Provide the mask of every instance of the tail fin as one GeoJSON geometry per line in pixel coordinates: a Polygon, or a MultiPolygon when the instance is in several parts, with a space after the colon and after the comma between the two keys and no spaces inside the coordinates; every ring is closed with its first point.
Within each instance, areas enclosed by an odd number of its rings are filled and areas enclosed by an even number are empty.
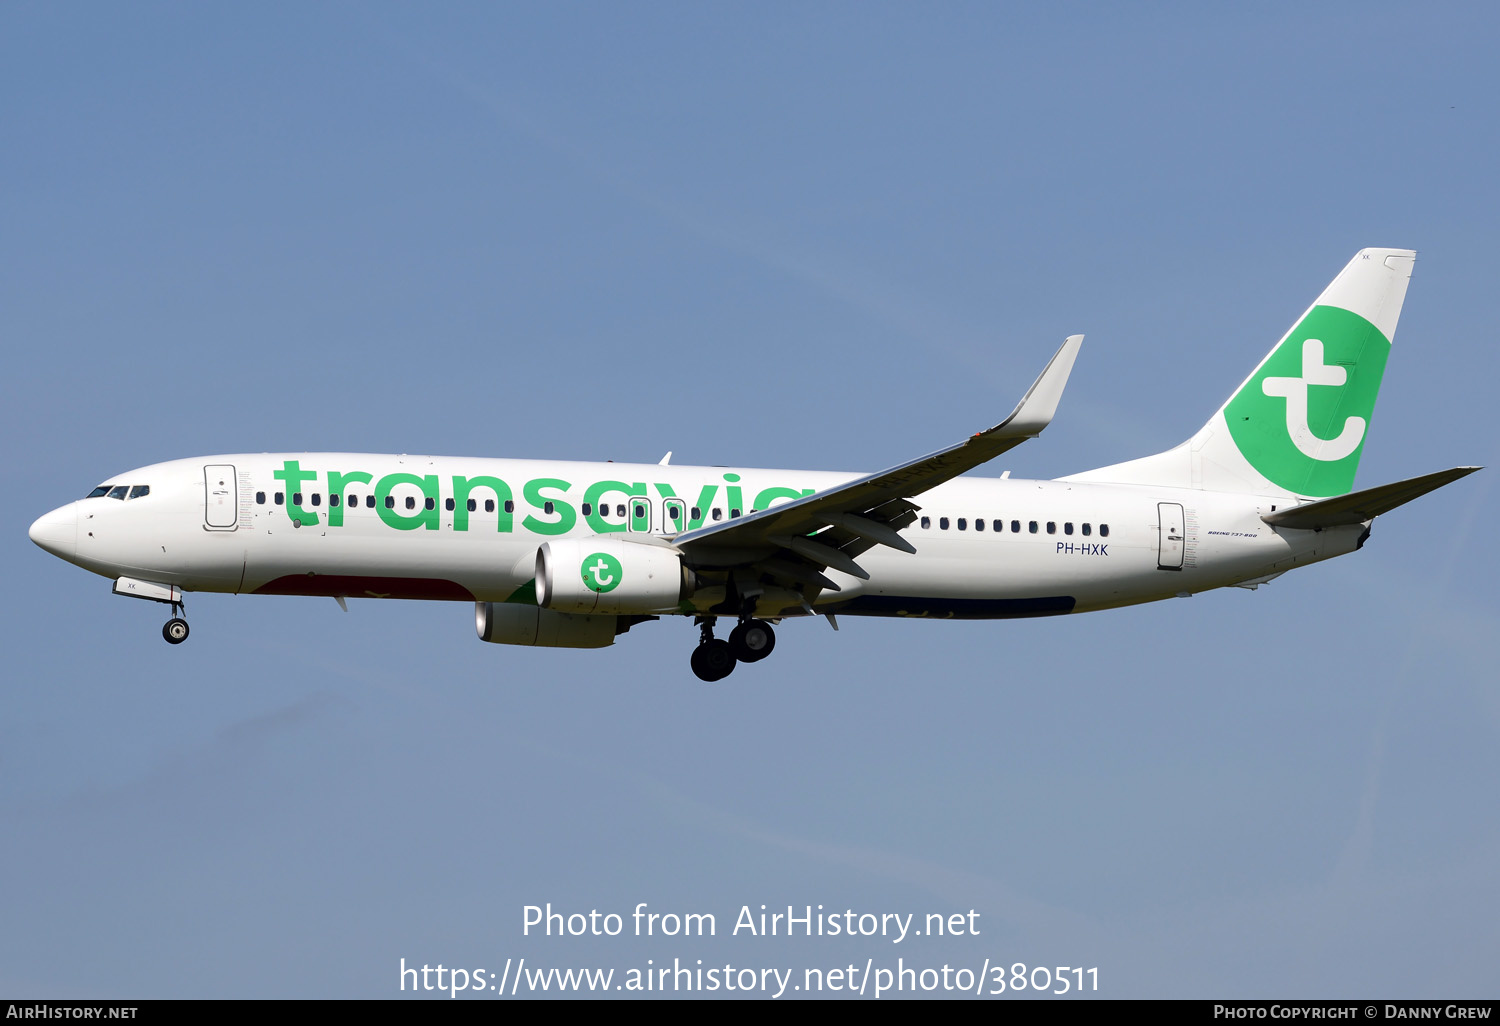
{"type": "Polygon", "coordinates": [[[1342,495],[1351,489],[1415,259],[1413,250],[1366,249],[1359,252],[1221,408],[1191,439],[1168,452],[1076,475],[1065,479],[1324,497],[1342,495]]]}

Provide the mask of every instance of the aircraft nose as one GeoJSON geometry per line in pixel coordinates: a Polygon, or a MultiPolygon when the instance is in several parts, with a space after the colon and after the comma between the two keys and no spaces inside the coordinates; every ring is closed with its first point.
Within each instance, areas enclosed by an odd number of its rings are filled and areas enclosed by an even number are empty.
{"type": "Polygon", "coordinates": [[[68,504],[45,514],[34,522],[29,529],[29,536],[34,543],[48,552],[63,558],[71,558],[76,552],[77,521],[75,504],[68,504]]]}

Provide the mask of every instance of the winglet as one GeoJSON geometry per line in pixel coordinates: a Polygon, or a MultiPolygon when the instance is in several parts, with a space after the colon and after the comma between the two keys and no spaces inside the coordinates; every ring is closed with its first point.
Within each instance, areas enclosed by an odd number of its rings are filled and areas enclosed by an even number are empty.
{"type": "Polygon", "coordinates": [[[986,435],[998,434],[1007,437],[1035,437],[1048,425],[1054,416],[1084,337],[1082,334],[1069,336],[1006,420],[981,434],[986,435]]]}

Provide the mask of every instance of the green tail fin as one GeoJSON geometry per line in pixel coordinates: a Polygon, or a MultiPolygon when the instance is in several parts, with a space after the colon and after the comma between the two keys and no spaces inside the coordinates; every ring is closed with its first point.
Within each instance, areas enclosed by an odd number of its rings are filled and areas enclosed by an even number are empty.
{"type": "Polygon", "coordinates": [[[1189,441],[1169,452],[1075,476],[1071,479],[1155,484],[1216,490],[1283,493],[1309,497],[1341,496],[1352,488],[1416,254],[1410,250],[1368,249],[1359,252],[1214,416],[1189,441]]]}

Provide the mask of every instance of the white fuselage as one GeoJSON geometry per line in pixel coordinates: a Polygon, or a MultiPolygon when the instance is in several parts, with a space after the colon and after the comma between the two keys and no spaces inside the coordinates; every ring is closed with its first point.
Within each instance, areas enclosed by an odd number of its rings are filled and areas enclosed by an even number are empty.
{"type": "MultiPolygon", "coordinates": [[[[103,495],[70,503],[39,520],[32,533],[49,551],[102,576],[146,580],[190,591],[465,600],[485,602],[532,601],[537,549],[549,540],[611,534],[671,536],[833,486],[859,475],[787,470],[329,453],[219,455],[157,464],[114,477],[108,484],[150,488],[147,494],[124,500],[103,495]]],[[[878,545],[860,557],[868,581],[829,569],[841,591],[821,591],[815,609],[849,614],[983,618],[1079,612],[1150,601],[1266,577],[1358,548],[1365,524],[1311,531],[1270,528],[1260,516],[1298,500],[1286,495],[1248,495],[1150,486],[964,477],[922,493],[918,519],[900,532],[916,554],[878,545]]],[[[766,617],[806,614],[806,608],[772,593],[756,611],[766,617]]],[[[709,592],[664,613],[706,611],[716,598],[709,592]]]]}

